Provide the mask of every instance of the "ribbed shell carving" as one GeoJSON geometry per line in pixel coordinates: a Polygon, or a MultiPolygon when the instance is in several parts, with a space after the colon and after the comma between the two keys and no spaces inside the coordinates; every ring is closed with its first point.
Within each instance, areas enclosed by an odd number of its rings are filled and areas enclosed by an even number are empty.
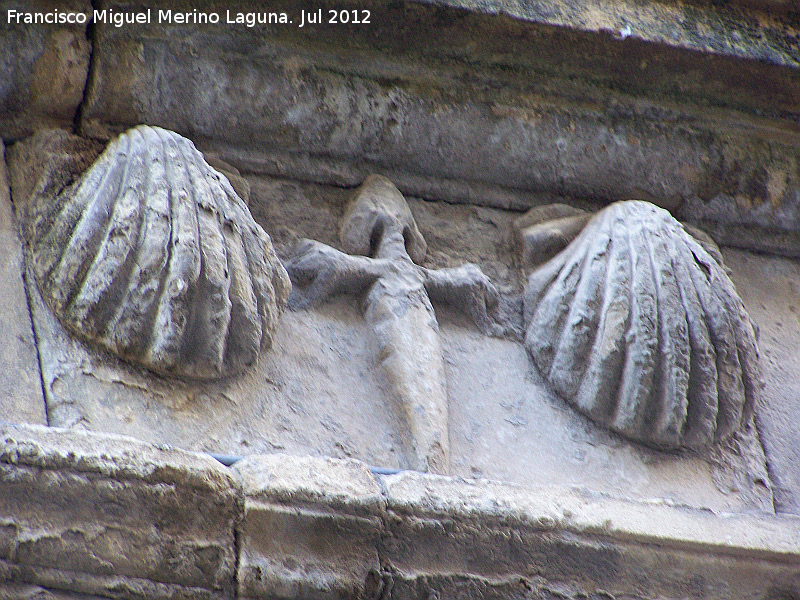
{"type": "Polygon", "coordinates": [[[760,379],[754,330],[740,298],[722,267],[668,212],[644,201],[617,202],[597,213],[570,245],[530,275],[525,296],[526,345],[536,365],[558,394],[595,421],[627,437],[659,448],[699,447],[724,439],[750,417],[760,392],[760,379]]]}
{"type": "Polygon", "coordinates": [[[289,280],[273,249],[270,238],[254,220],[225,177],[210,167],[188,139],[159,127],[139,126],[117,137],[79,180],[56,198],[38,198],[29,222],[34,272],[44,300],[68,329],[129,361],[163,374],[195,379],[210,379],[238,373],[256,361],[260,350],[269,346],[290,288],[289,280]]]}

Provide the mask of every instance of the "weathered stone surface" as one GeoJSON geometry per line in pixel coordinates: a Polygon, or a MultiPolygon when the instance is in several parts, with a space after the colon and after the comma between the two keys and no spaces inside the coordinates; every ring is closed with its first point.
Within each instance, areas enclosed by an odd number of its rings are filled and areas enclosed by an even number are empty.
{"type": "Polygon", "coordinates": [[[365,256],[352,256],[312,241],[298,245],[298,254],[286,264],[293,280],[306,287],[304,297],[318,301],[340,292],[364,293],[365,319],[371,328],[377,344],[380,361],[390,385],[390,403],[397,405],[397,413],[402,422],[408,467],[416,470],[447,474],[449,470],[449,445],[446,379],[435,314],[426,291],[423,270],[413,262],[424,258],[426,246],[405,199],[390,181],[380,176],[372,176],[356,191],[343,216],[339,233],[342,244],[348,251],[365,256]]]}
{"type": "Polygon", "coordinates": [[[523,270],[531,270],[554,256],[568,245],[580,232],[593,214],[565,204],[555,203],[532,208],[514,222],[515,241],[523,270]]]}
{"type": "MultiPolygon", "coordinates": [[[[717,54],[689,50],[598,33],[522,20],[520,10],[464,3],[465,9],[422,3],[403,8],[390,3],[368,3],[375,21],[366,26],[297,28],[297,23],[249,29],[182,25],[178,36],[165,24],[126,29],[101,24],[97,29],[96,70],[83,114],[83,132],[105,138],[139,122],[159,124],[191,136],[201,147],[218,151],[246,170],[349,186],[358,185],[369,172],[382,171],[406,193],[424,197],[520,209],[557,196],[571,196],[603,202],[640,197],[676,211],[683,218],[717,227],[715,234],[731,243],[800,255],[800,231],[789,217],[800,210],[800,163],[798,159],[795,99],[800,91],[797,69],[717,54]],[[729,224],[754,231],[748,236],[725,235],[729,224]],[[517,19],[487,15],[482,10],[516,15],[517,19]]],[[[740,21],[721,19],[732,37],[740,21]]],[[[289,16],[299,21],[300,4],[289,16]]],[[[791,45],[792,29],[782,39],[791,45]]]]}
{"type": "Polygon", "coordinates": [[[420,264],[424,261],[427,250],[427,245],[421,233],[406,201],[391,181],[379,175],[374,175],[366,179],[346,207],[340,224],[339,237],[343,247],[348,253],[366,256],[374,256],[377,252],[379,244],[392,233],[400,234],[407,254],[413,262],[420,264]]]}
{"type": "Polygon", "coordinates": [[[752,427],[736,435],[730,444],[724,444],[711,456],[694,453],[667,453],[632,444],[596,425],[554,394],[536,370],[524,347],[506,340],[481,338],[466,326],[457,327],[450,316],[439,312],[443,319],[442,334],[450,395],[452,474],[464,477],[496,480],[528,486],[558,485],[585,489],[612,497],[709,509],[716,513],[773,512],[770,481],[758,435],[752,427]],[[505,375],[509,373],[525,373],[524,377],[505,375]]]}
{"type": "Polygon", "coordinates": [[[213,153],[204,153],[204,158],[208,164],[221,173],[225,175],[231,185],[242,200],[249,205],[250,193],[250,184],[242,175],[240,171],[236,167],[225,161],[217,155],[213,153]]]}
{"type": "Polygon", "coordinates": [[[207,164],[190,140],[161,128],[138,126],[119,136],[77,181],[57,196],[37,190],[55,185],[37,182],[28,212],[27,225],[32,267],[43,298],[66,327],[87,341],[93,342],[129,361],[163,374],[194,379],[211,379],[237,374],[254,365],[261,350],[269,348],[290,288],[288,276],[274,253],[270,238],[255,221],[226,178],[207,164]]]}
{"type": "Polygon", "coordinates": [[[731,275],[753,320],[759,331],[759,344],[762,349],[761,362],[766,384],[757,414],[757,419],[769,467],[774,493],[776,511],[800,515],[800,428],[797,423],[800,412],[800,291],[800,265],[798,261],[774,256],[752,254],[732,249],[724,249],[725,260],[732,270],[731,275]]]}
{"type": "Polygon", "coordinates": [[[0,408],[3,414],[2,420],[10,422],[46,424],[47,420],[41,381],[40,369],[29,309],[23,281],[24,268],[22,247],[12,205],[5,159],[5,148],[0,140],[0,283],[0,291],[3,327],[0,331],[0,363],[3,367],[0,377],[0,408]]]}
{"type": "Polygon", "coordinates": [[[720,442],[750,422],[763,386],[754,329],[742,302],[722,266],[666,211],[644,201],[627,201],[612,204],[596,214],[564,250],[532,272],[525,291],[526,346],[543,376],[564,399],[599,423],[627,437],[662,448],[700,447],[720,442]]]}
{"type": "Polygon", "coordinates": [[[392,569],[393,598],[437,597],[468,597],[476,593],[492,598],[529,597],[538,598],[697,598],[724,599],[790,597],[799,590],[800,570],[796,557],[800,544],[796,518],[721,517],[707,512],[683,510],[661,503],[634,504],[561,488],[520,488],[495,483],[438,478],[409,472],[381,478],[386,489],[390,534],[380,552],[392,569]]]}
{"type": "Polygon", "coordinates": [[[132,438],[32,426],[0,426],[0,573],[4,579],[67,591],[113,597],[186,598],[232,598],[235,568],[234,525],[240,513],[239,494],[226,469],[211,458],[175,450],[159,449],[132,438]]]}
{"type": "Polygon", "coordinates": [[[447,385],[437,323],[431,299],[444,300],[470,316],[484,332],[490,329],[489,308],[497,305],[497,291],[476,265],[468,264],[451,269],[429,270],[416,264],[425,258],[426,245],[405,198],[386,177],[372,175],[359,187],[345,211],[339,232],[342,245],[357,256],[346,254],[318,242],[307,240],[298,245],[297,251],[286,266],[297,287],[294,298],[299,306],[311,305],[339,293],[364,294],[365,318],[370,325],[378,348],[379,359],[390,385],[391,403],[395,405],[403,426],[408,466],[415,470],[448,474],[450,461],[449,450],[447,385]]]}
{"type": "Polygon", "coordinates": [[[63,592],[56,590],[49,590],[40,586],[11,583],[0,583],[0,600],[103,600],[100,596],[83,594],[75,594],[68,592],[63,592]]]}
{"type": "Polygon", "coordinates": [[[30,209],[30,200],[33,195],[47,195],[55,197],[76,180],[94,161],[102,150],[103,144],[74,135],[63,129],[43,129],[33,135],[10,146],[7,153],[13,202],[23,224],[30,209]]]}
{"type": "MultiPolygon", "coordinates": [[[[3,75],[0,85],[0,137],[5,140],[19,139],[45,127],[72,127],[78,107],[82,100],[88,74],[91,45],[86,36],[86,25],[74,24],[25,24],[9,17],[8,11],[50,13],[56,8],[52,3],[35,0],[26,2],[2,2],[1,6],[3,18],[0,22],[0,71],[3,75]]],[[[89,0],[69,0],[58,4],[57,9],[63,12],[74,11],[91,15],[92,6],[89,0]]]]}
{"type": "Polygon", "coordinates": [[[381,583],[378,547],[383,530],[383,499],[378,485],[364,464],[354,461],[274,455],[248,458],[236,464],[233,469],[239,478],[245,500],[244,516],[238,528],[239,559],[238,574],[238,590],[241,598],[376,598],[381,583]]]}
{"type": "Polygon", "coordinates": [[[800,57],[796,54],[797,42],[793,35],[798,25],[796,7],[785,0],[737,0],[723,4],[711,4],[696,0],[682,3],[640,3],[630,0],[622,0],[611,3],[600,0],[574,0],[555,2],[539,0],[512,3],[504,0],[437,0],[437,4],[493,14],[503,14],[530,21],[595,32],[604,32],[624,40],[631,38],[715,54],[762,60],[770,63],[795,67],[800,66],[800,57]]]}

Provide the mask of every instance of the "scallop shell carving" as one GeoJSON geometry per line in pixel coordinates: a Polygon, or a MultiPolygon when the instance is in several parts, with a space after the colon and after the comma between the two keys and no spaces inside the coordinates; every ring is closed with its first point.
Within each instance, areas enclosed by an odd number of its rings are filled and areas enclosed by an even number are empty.
{"type": "Polygon", "coordinates": [[[34,273],[43,298],[67,328],[87,341],[94,342],[122,358],[162,374],[195,379],[211,379],[238,373],[256,361],[260,350],[269,347],[290,289],[289,278],[274,251],[269,237],[255,221],[226,178],[209,166],[191,141],[171,131],[141,125],[118,136],[80,179],[55,198],[38,198],[29,222],[34,273]]]}
{"type": "Polygon", "coordinates": [[[724,439],[751,417],[761,386],[754,330],[742,303],[722,266],[666,211],[643,201],[616,202],[595,215],[570,245],[531,274],[525,293],[526,345],[536,365],[556,392],[593,420],[629,438],[660,448],[700,447],[724,439]]]}

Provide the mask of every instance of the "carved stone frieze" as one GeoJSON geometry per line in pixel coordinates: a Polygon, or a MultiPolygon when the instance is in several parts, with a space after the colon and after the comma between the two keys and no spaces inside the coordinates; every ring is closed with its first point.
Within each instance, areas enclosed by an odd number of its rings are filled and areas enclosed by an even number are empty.
{"type": "Polygon", "coordinates": [[[28,225],[33,267],[43,299],[70,331],[127,360],[162,374],[197,379],[210,379],[238,373],[256,361],[260,350],[269,346],[290,289],[288,277],[273,249],[270,238],[255,221],[227,179],[208,164],[190,141],[175,133],[155,127],[139,126],[119,136],[77,181],[55,197],[34,193],[28,225]]]}
{"type": "Polygon", "coordinates": [[[800,121],[800,0],[618,0],[435,0],[274,3],[166,2],[13,0],[0,9],[0,291],[0,366],[0,597],[48,600],[246,600],[307,598],[377,600],[493,599],[800,600],[800,121]]]}
{"type": "Polygon", "coordinates": [[[286,264],[297,293],[289,302],[296,307],[311,305],[337,293],[365,293],[365,317],[373,329],[379,350],[379,356],[408,432],[404,442],[407,449],[409,466],[417,470],[447,473],[449,463],[448,404],[446,379],[437,322],[430,298],[447,301],[468,313],[481,329],[491,330],[487,309],[497,302],[497,291],[477,266],[470,264],[448,269],[430,270],[415,264],[425,257],[426,244],[400,191],[385,177],[375,175],[368,178],[359,189],[347,207],[339,232],[342,244],[356,255],[346,254],[324,244],[308,240],[301,242],[294,257],[286,264]]]}
{"type": "Polygon", "coordinates": [[[523,252],[527,257],[536,253],[530,248],[561,243],[567,247],[532,272],[525,291],[526,346],[539,369],[558,394],[597,422],[636,441],[663,448],[698,447],[720,441],[749,421],[762,387],[754,329],[742,303],[717,256],[683,228],[668,212],[646,202],[630,201],[612,204],[587,221],[586,215],[558,215],[552,224],[523,224],[523,252]]]}

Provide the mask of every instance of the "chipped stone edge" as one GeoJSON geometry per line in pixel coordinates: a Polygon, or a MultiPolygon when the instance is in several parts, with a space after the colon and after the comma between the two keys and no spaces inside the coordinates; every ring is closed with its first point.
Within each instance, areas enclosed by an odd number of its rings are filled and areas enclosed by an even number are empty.
{"type": "Polygon", "coordinates": [[[128,436],[105,433],[98,433],[75,429],[70,430],[44,426],[0,423],[0,462],[16,465],[22,465],[54,470],[72,470],[80,472],[101,474],[121,480],[135,478],[151,483],[173,483],[177,472],[185,473],[185,481],[191,486],[201,490],[234,490],[236,486],[232,478],[223,465],[206,454],[191,452],[167,446],[157,446],[128,436]]]}
{"type": "Polygon", "coordinates": [[[600,535],[623,542],[655,543],[663,547],[780,561],[791,560],[800,564],[800,517],[785,515],[772,517],[735,513],[716,513],[706,509],[695,509],[659,500],[647,501],[622,500],[575,488],[548,486],[530,488],[499,482],[437,477],[419,473],[405,472],[382,477],[391,510],[426,518],[448,515],[464,519],[531,527],[544,531],[562,531],[593,536],[600,535]]]}
{"type": "MultiPolygon", "coordinates": [[[[793,593],[800,588],[800,517],[720,514],[657,502],[639,502],[609,498],[580,490],[554,486],[526,487],[484,480],[471,480],[409,472],[376,476],[361,461],[273,454],[249,457],[228,470],[208,455],[156,446],[125,436],[25,425],[0,424],[0,462],[59,470],[103,473],[121,479],[133,477],[152,482],[170,482],[181,472],[185,482],[199,490],[214,490],[244,498],[236,523],[238,542],[235,549],[238,581],[259,550],[240,535],[247,523],[249,506],[294,523],[333,533],[343,526],[363,544],[356,554],[347,544],[327,546],[324,551],[298,537],[307,569],[288,574],[276,568],[256,590],[239,586],[239,597],[292,596],[292,590],[302,594],[376,596],[393,584],[396,598],[418,593],[419,584],[446,594],[455,577],[459,582],[494,582],[496,594],[523,580],[562,578],[557,584],[577,584],[580,594],[598,583],[581,580],[582,559],[563,555],[563,547],[602,553],[610,550],[621,555],[619,572],[613,567],[603,582],[617,593],[639,593],[641,582],[632,581],[632,563],[669,561],[679,566],[681,576],[706,576],[717,591],[710,598],[734,598],[741,565],[746,565],[752,589],[793,593]],[[480,561],[463,560],[486,547],[496,556],[487,570],[480,561]],[[543,554],[560,564],[552,569],[532,565],[531,557],[543,554]],[[520,556],[499,544],[510,535],[522,545],[520,556]],[[424,559],[430,548],[437,548],[435,565],[424,559]],[[336,571],[339,559],[351,571],[341,574],[336,571]],[[704,572],[708,565],[724,564],[704,572]],[[366,572],[366,580],[354,582],[366,572]]],[[[661,597],[664,588],[645,590],[645,597],[661,597]]],[[[34,576],[26,584],[48,586],[49,581],[34,576]]],[[[82,577],[101,581],[107,574],[83,573],[82,577]]],[[[268,556],[255,556],[264,564],[278,564],[268,556]]],[[[185,590],[186,597],[195,597],[191,590],[185,590]]]]}
{"type": "MultiPolygon", "coordinates": [[[[211,456],[154,445],[127,436],[0,422],[0,533],[0,580],[80,594],[97,594],[110,597],[141,597],[176,600],[223,600],[233,597],[237,559],[235,526],[242,513],[240,489],[230,472],[211,456]],[[172,521],[164,511],[178,499],[182,499],[178,517],[193,526],[171,529],[172,521]],[[86,503],[77,500],[76,514],[64,522],[64,514],[76,493],[86,495],[86,503]],[[110,489],[119,489],[124,506],[113,503],[110,489]],[[132,544],[132,555],[114,550],[114,545],[132,544]],[[170,566],[169,561],[182,561],[188,555],[198,560],[170,566]],[[62,530],[71,532],[70,540],[62,540],[62,530]],[[114,517],[118,510],[124,510],[124,516],[114,517]],[[165,504],[157,499],[164,494],[165,504]]],[[[0,598],[4,589],[0,583],[0,598]]]]}
{"type": "Polygon", "coordinates": [[[760,3],[752,0],[736,0],[720,9],[719,5],[703,6],[700,2],[660,3],[649,6],[627,0],[610,3],[599,0],[579,0],[562,4],[535,1],[523,2],[508,2],[500,0],[416,0],[422,3],[470,10],[492,15],[506,15],[515,19],[561,27],[567,27],[594,33],[604,33],[621,42],[629,38],[711,54],[740,58],[762,60],[769,63],[796,68],[799,61],[791,52],[781,48],[780,40],[760,38],[742,27],[736,44],[728,39],[722,44],[715,44],[711,33],[718,29],[720,21],[737,17],[748,21],[781,20],[781,4],[787,8],[789,3],[774,2],[775,14],[771,14],[768,6],[769,0],[760,3]],[[698,33],[693,36],[686,33],[687,25],[695,22],[698,33]]]}

